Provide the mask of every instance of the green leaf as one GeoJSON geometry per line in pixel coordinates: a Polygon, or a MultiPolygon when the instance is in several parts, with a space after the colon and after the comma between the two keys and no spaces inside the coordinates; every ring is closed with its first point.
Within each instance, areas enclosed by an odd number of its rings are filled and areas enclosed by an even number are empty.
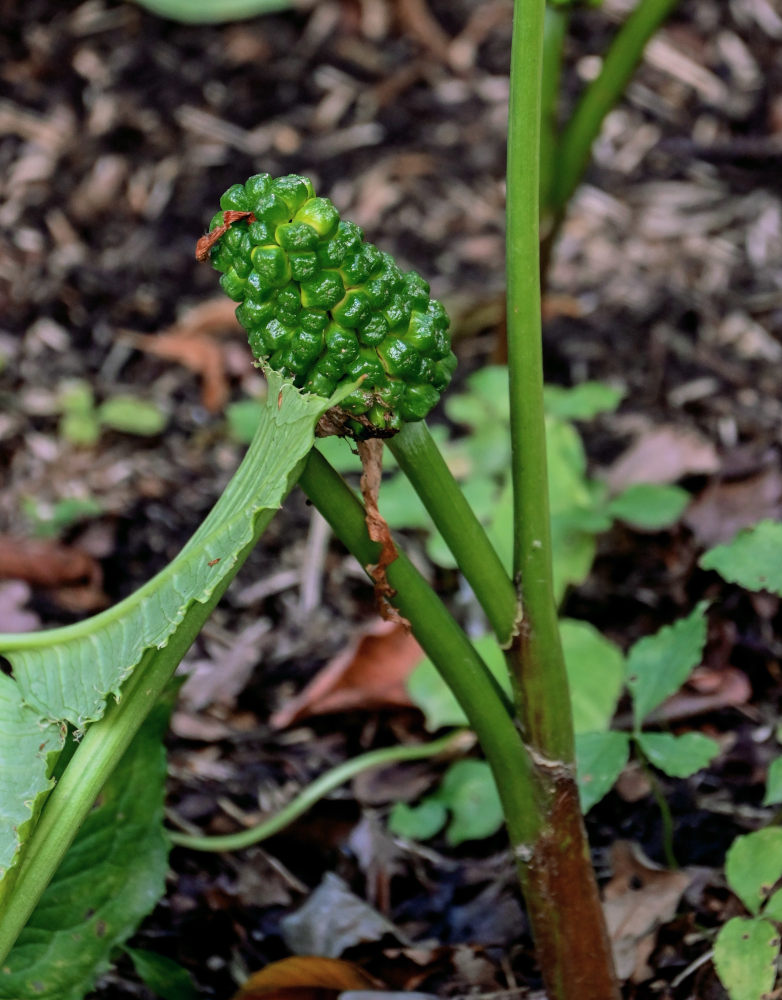
{"type": "Polygon", "coordinates": [[[24,498],[23,503],[24,514],[32,523],[32,530],[36,537],[45,538],[56,538],[69,527],[81,521],[98,516],[103,512],[99,502],[93,498],[63,498],[50,509],[37,503],[33,498],[24,498]]]}
{"type": "Polygon", "coordinates": [[[776,883],[782,876],[782,827],[769,827],[736,838],[726,856],[725,874],[731,888],[752,914],[757,914],[768,897],[776,883]]]}
{"type": "Polygon", "coordinates": [[[601,413],[614,411],[624,396],[625,390],[596,381],[588,381],[569,388],[547,384],[544,389],[544,405],[547,414],[569,420],[589,420],[601,413]]]}
{"type": "MultiPolygon", "coordinates": [[[[348,438],[329,437],[317,439],[316,447],[332,466],[337,471],[344,475],[351,473],[361,473],[361,461],[354,445],[348,438]]],[[[391,457],[387,449],[384,449],[383,458],[385,467],[391,457]]]]}
{"type": "Polygon", "coordinates": [[[778,757],[773,760],[769,766],[767,777],[766,791],[763,801],[763,805],[767,806],[782,803],[782,757],[778,757]]]}
{"type": "Polygon", "coordinates": [[[196,988],[189,972],[170,958],[150,951],[125,947],[125,951],[130,957],[139,976],[148,988],[163,1000],[199,1000],[200,994],[196,988]]]}
{"type": "Polygon", "coordinates": [[[636,728],[640,729],[643,719],[667,697],[678,690],[700,660],[706,637],[706,624],[705,613],[708,603],[701,601],[689,616],[663,628],[654,635],[639,640],[630,650],[627,661],[627,682],[634,699],[633,709],[636,728]]]}
{"type": "Polygon", "coordinates": [[[583,733],[607,729],[614,714],[623,685],[625,669],[624,658],[621,649],[586,622],[563,618],[560,622],[560,631],[570,687],[575,733],[583,733]]]}
{"type": "Polygon", "coordinates": [[[95,444],[100,436],[100,424],[94,412],[88,413],[66,413],[59,419],[59,435],[73,445],[87,447],[95,444]]]}
{"type": "MultiPolygon", "coordinates": [[[[407,689],[412,700],[424,713],[427,730],[432,731],[449,726],[467,726],[467,719],[451,691],[429,658],[423,660],[411,673],[407,682],[407,689]]],[[[506,692],[510,694],[510,686],[503,653],[493,636],[483,636],[472,643],[492,673],[506,692]]]]}
{"type": "Polygon", "coordinates": [[[707,767],[713,758],[719,753],[720,747],[714,740],[700,733],[690,732],[678,736],[670,733],[637,733],[636,738],[641,750],[651,764],[672,777],[685,778],[707,767]]]}
{"type": "Polygon", "coordinates": [[[102,424],[114,430],[141,436],[156,436],[166,427],[167,416],[153,403],[130,394],[119,394],[102,403],[97,410],[97,416],[102,424]]]}
{"type": "Polygon", "coordinates": [[[422,800],[419,804],[412,806],[402,802],[395,803],[389,815],[388,824],[390,831],[396,835],[409,839],[425,841],[437,834],[446,823],[448,816],[445,806],[436,798],[429,797],[422,800]]]}
{"type": "Polygon", "coordinates": [[[773,893],[763,910],[763,916],[773,922],[782,924],[782,888],[773,893]]]}
{"type": "Polygon", "coordinates": [[[169,843],[162,826],[166,763],[162,739],[167,726],[171,704],[158,704],[152,712],[104,788],[96,808],[89,814],[64,860],[0,970],[0,998],[16,1000],[80,1000],[91,989],[97,976],[109,967],[111,951],[130,936],[164,893],[169,843]]]}
{"type": "Polygon", "coordinates": [[[481,760],[468,759],[455,762],[446,773],[435,798],[451,811],[451,820],[445,833],[448,843],[454,846],[469,840],[483,839],[496,833],[503,825],[504,819],[500,798],[488,762],[481,760]]]}
{"type": "Polygon", "coordinates": [[[265,407],[264,400],[252,398],[246,398],[230,404],[226,407],[225,414],[230,436],[236,441],[243,444],[249,444],[254,436],[265,407]]]}
{"type": "Polygon", "coordinates": [[[629,738],[627,734],[614,731],[576,734],[577,770],[580,800],[582,812],[586,813],[610,791],[626,764],[629,756],[629,738]]]}
{"type": "Polygon", "coordinates": [[[638,528],[650,531],[657,531],[675,524],[680,518],[691,498],[687,491],[677,486],[639,483],[631,486],[611,501],[608,506],[608,511],[611,516],[638,528]]]}
{"type": "MultiPolygon", "coordinates": [[[[0,775],[11,774],[12,787],[2,800],[4,813],[9,816],[32,815],[38,801],[49,789],[49,778],[40,756],[56,746],[49,742],[52,723],[69,722],[78,730],[103,716],[108,697],[118,697],[122,685],[148,650],[163,649],[175,634],[187,629],[197,607],[206,604],[233,576],[242,559],[292,487],[312,445],[314,427],[321,413],[336,401],[303,394],[271,372],[265,416],[243,462],[217,504],[176,559],[157,576],[120,604],[86,621],[59,629],[16,635],[0,635],[0,651],[11,663],[16,692],[6,692],[14,730],[28,734],[27,741],[31,748],[36,733],[30,727],[43,719],[38,732],[39,756],[32,750],[22,759],[16,740],[0,740],[0,775]]],[[[0,857],[7,863],[18,855],[20,832],[14,822],[0,826],[0,857]]]]}
{"type": "Polygon", "coordinates": [[[0,788],[0,881],[15,863],[19,850],[44,799],[53,784],[51,774],[58,755],[64,745],[66,729],[55,722],[41,720],[39,712],[24,704],[18,687],[12,678],[0,673],[0,788]]]}
{"type": "Polygon", "coordinates": [[[721,928],[715,942],[714,953],[714,963],[719,978],[732,1000],[762,1000],[772,992],[776,976],[775,964],[779,953],[779,937],[773,926],[766,920],[734,917],[721,928]]]}
{"type": "Polygon", "coordinates": [[[715,570],[727,581],[755,591],[765,590],[782,596],[782,523],[766,520],[740,532],[731,542],[711,549],[700,558],[701,568],[715,570]]]}
{"type": "Polygon", "coordinates": [[[292,0],[135,0],[139,5],[159,16],[182,22],[202,24],[226,22],[248,18],[263,14],[290,9],[293,5],[292,0]]]}

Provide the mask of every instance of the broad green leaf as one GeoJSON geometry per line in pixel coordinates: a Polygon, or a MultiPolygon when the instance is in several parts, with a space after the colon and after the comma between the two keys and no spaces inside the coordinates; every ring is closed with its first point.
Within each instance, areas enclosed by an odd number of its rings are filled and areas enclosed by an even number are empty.
{"type": "Polygon", "coordinates": [[[230,435],[237,442],[247,445],[251,442],[265,408],[264,400],[248,397],[227,405],[225,415],[230,435]]]}
{"type": "Polygon", "coordinates": [[[771,994],[776,976],[775,964],[779,953],[779,938],[773,926],[767,920],[734,917],[721,928],[715,942],[714,953],[714,963],[719,978],[732,1000],[762,1000],[771,994]]]}
{"type": "Polygon", "coordinates": [[[782,523],[766,520],[740,532],[731,542],[711,549],[700,558],[701,568],[716,570],[727,581],[755,591],[765,590],[782,596],[782,523]]]}
{"type": "Polygon", "coordinates": [[[651,531],[659,530],[677,523],[691,498],[687,491],[677,486],[639,483],[629,487],[608,504],[608,514],[637,528],[651,531]]]}
{"type": "MultiPolygon", "coordinates": [[[[108,697],[118,697],[122,685],[148,649],[163,649],[178,629],[186,629],[197,605],[206,604],[232,578],[240,562],[292,487],[314,439],[313,429],[321,413],[335,401],[302,394],[271,371],[265,415],[245,459],[218,502],[177,558],[152,580],[117,606],[76,625],[32,634],[0,635],[0,653],[11,663],[17,694],[6,693],[15,730],[26,733],[32,747],[36,732],[30,730],[31,720],[42,720],[39,730],[40,755],[55,749],[48,727],[53,723],[70,722],[78,731],[103,715],[108,697]]],[[[20,815],[31,815],[38,800],[49,788],[47,769],[33,751],[22,761],[17,741],[0,740],[0,775],[11,775],[12,786],[2,800],[4,815],[15,818],[0,827],[0,856],[7,865],[18,853],[20,830],[15,824],[20,815]]]]}
{"type": "Polygon", "coordinates": [[[23,703],[18,687],[12,678],[0,672],[0,803],[0,882],[11,867],[45,796],[52,786],[51,772],[57,757],[64,744],[66,728],[54,722],[41,720],[39,713],[23,703]]]}
{"type": "Polygon", "coordinates": [[[751,913],[757,914],[782,875],[782,827],[768,827],[736,838],[728,851],[726,858],[725,873],[729,885],[751,913]]]}
{"type": "Polygon", "coordinates": [[[636,728],[640,729],[643,719],[666,698],[678,690],[700,660],[706,637],[706,625],[705,612],[708,602],[700,602],[689,616],[661,629],[655,634],[639,640],[630,650],[627,661],[627,684],[633,696],[633,709],[636,728]]]}
{"type": "Polygon", "coordinates": [[[201,995],[196,988],[188,971],[168,957],[151,951],[125,947],[125,951],[130,957],[138,975],[149,989],[163,1000],[198,1000],[201,995]]]}
{"type": "Polygon", "coordinates": [[[773,805],[782,803],[782,757],[777,757],[771,763],[768,770],[765,796],[763,800],[763,805],[773,805]]]}
{"type": "Polygon", "coordinates": [[[141,436],[153,436],[158,434],[165,428],[168,418],[156,404],[133,395],[119,394],[103,402],[96,411],[101,424],[114,430],[141,436]]]}
{"type": "Polygon", "coordinates": [[[547,384],[544,389],[544,404],[547,414],[569,420],[589,420],[601,413],[614,411],[623,397],[625,390],[596,381],[588,381],[569,388],[547,384]]]}
{"type": "Polygon", "coordinates": [[[584,733],[607,729],[614,714],[623,685],[625,668],[623,654],[618,647],[587,622],[563,618],[559,623],[570,688],[575,733],[584,733]]]}
{"type": "Polygon", "coordinates": [[[719,743],[701,733],[689,732],[678,736],[670,733],[636,733],[636,739],[643,753],[652,765],[672,777],[685,778],[706,767],[719,752],[719,743]]]}
{"type": "Polygon", "coordinates": [[[446,806],[451,812],[451,819],[446,832],[446,839],[453,847],[467,840],[483,839],[496,833],[502,826],[504,819],[498,792],[488,763],[482,760],[467,759],[456,762],[449,768],[436,795],[437,800],[446,806]]]}
{"type": "Polygon", "coordinates": [[[388,820],[388,825],[391,832],[400,837],[417,840],[426,840],[437,834],[446,823],[448,816],[445,806],[435,798],[429,796],[416,805],[412,806],[402,802],[395,803],[391,810],[388,820]]]}
{"type": "MultiPolygon", "coordinates": [[[[433,731],[449,726],[467,726],[467,719],[453,694],[429,658],[422,661],[408,677],[407,688],[412,700],[424,713],[427,729],[433,731]]],[[[493,636],[483,636],[472,643],[492,673],[506,692],[510,695],[510,685],[502,651],[493,636]]]]}
{"type": "Polygon", "coordinates": [[[782,888],[773,893],[767,904],[763,909],[763,916],[773,922],[782,924],[782,888]]]}
{"type": "Polygon", "coordinates": [[[559,418],[549,417],[546,421],[548,472],[551,514],[555,515],[576,509],[589,509],[592,505],[592,496],[586,474],[587,463],[586,456],[580,435],[572,424],[559,418]]]}
{"type": "Polygon", "coordinates": [[[629,756],[629,738],[627,734],[613,731],[576,734],[577,773],[581,808],[585,814],[610,791],[626,764],[629,756]]]}
{"type": "Polygon", "coordinates": [[[135,0],[139,5],[159,16],[182,22],[202,24],[227,22],[288,9],[294,5],[293,0],[135,0]]]}
{"type": "Polygon", "coordinates": [[[95,809],[90,813],[22,933],[0,969],[0,997],[4,1000],[80,1000],[92,987],[97,976],[109,967],[111,952],[134,932],[140,922],[154,907],[164,891],[169,843],[162,827],[166,769],[165,751],[162,742],[171,705],[161,704],[154,709],[105,786],[95,809]]]}

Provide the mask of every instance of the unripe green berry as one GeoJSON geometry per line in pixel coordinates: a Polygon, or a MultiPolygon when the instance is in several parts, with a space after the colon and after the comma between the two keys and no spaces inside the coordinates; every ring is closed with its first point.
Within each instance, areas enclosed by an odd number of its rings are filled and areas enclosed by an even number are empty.
{"type": "Polygon", "coordinates": [[[360,382],[340,403],[346,432],[360,438],[394,433],[404,421],[420,420],[427,414],[449,382],[457,361],[450,348],[448,316],[441,304],[429,296],[429,284],[415,272],[402,273],[390,255],[365,242],[361,228],[341,218],[330,200],[316,197],[308,179],[295,175],[273,179],[267,174],[256,174],[243,185],[234,185],[221,197],[221,210],[211,221],[205,249],[199,251],[222,273],[221,284],[228,295],[240,303],[235,314],[247,331],[253,354],[306,390],[328,398],[340,384],[360,382]]]}

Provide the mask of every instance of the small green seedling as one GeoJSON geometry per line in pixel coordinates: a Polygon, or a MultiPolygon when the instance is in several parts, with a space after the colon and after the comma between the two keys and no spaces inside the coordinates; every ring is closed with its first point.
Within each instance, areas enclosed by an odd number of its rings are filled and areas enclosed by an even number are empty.
{"type": "MultiPolygon", "coordinates": [[[[677,735],[643,729],[646,719],[666,698],[678,690],[701,659],[706,637],[705,604],[701,604],[687,617],[636,643],[625,658],[619,648],[586,622],[564,619],[560,623],[573,711],[577,750],[579,791],[582,808],[585,813],[608,793],[627,763],[633,746],[644,761],[672,777],[685,778],[706,767],[720,750],[715,740],[693,731],[677,735]],[[624,684],[632,695],[633,727],[629,733],[609,729],[624,684]]],[[[412,699],[424,712],[427,728],[434,732],[446,726],[466,726],[466,717],[430,661],[424,661],[411,675],[408,686],[412,699]]],[[[425,839],[441,831],[449,816],[443,811],[436,826],[430,802],[446,807],[450,806],[446,782],[416,807],[396,806],[389,817],[390,829],[400,835],[425,839]]],[[[475,644],[501,684],[508,685],[501,651],[492,637],[486,635],[475,644]]],[[[500,819],[489,813],[476,819],[471,831],[475,838],[491,835],[499,828],[500,819]]],[[[477,761],[486,784],[492,782],[489,766],[477,761]]],[[[447,839],[454,840],[448,827],[447,839]]]]}
{"type": "Polygon", "coordinates": [[[167,423],[167,416],[156,404],[129,393],[117,394],[96,405],[93,392],[88,383],[78,379],[63,386],[58,397],[61,414],[59,428],[61,436],[70,443],[77,446],[89,447],[96,444],[103,430],[107,429],[140,436],[155,436],[163,431],[167,423]]]}
{"type": "Polygon", "coordinates": [[[776,979],[780,945],[779,926],[782,922],[782,891],[779,887],[782,880],[782,828],[771,827],[738,837],[729,849],[726,859],[725,873],[729,886],[742,902],[750,915],[733,917],[720,930],[715,941],[714,960],[718,975],[733,1000],[762,1000],[771,995],[776,979]]]}
{"type": "MultiPolygon", "coordinates": [[[[742,902],[750,915],[731,918],[720,930],[715,943],[714,960],[717,972],[732,1000],[761,1000],[770,995],[776,981],[780,947],[779,927],[782,921],[782,828],[770,827],[737,838],[727,853],[725,871],[729,886],[742,902]]],[[[700,558],[702,568],[717,571],[724,579],[753,591],[767,591],[782,597],[782,523],[766,520],[739,532],[730,542],[714,547],[700,558]]],[[[782,757],[777,756],[769,767],[763,805],[775,805],[782,802],[782,757]]]]}
{"type": "Polygon", "coordinates": [[[22,511],[31,526],[31,534],[38,538],[54,538],[59,537],[72,526],[79,523],[101,515],[103,509],[98,501],[91,497],[73,497],[63,498],[50,505],[41,503],[31,497],[25,497],[22,502],[22,511]]]}

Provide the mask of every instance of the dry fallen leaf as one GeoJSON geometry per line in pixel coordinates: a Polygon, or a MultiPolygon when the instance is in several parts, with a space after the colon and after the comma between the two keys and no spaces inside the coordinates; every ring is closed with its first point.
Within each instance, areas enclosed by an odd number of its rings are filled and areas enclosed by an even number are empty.
{"type": "Polygon", "coordinates": [[[398,943],[409,944],[403,933],[373,907],[353,893],[342,879],[332,872],[327,872],[321,882],[299,909],[283,917],[280,923],[283,939],[290,950],[297,954],[317,954],[337,959],[348,949],[363,943],[379,941],[389,936],[398,943]]]}
{"type": "Polygon", "coordinates": [[[102,571],[99,563],[84,551],[73,546],[68,546],[51,539],[20,538],[7,535],[0,535],[0,579],[25,581],[32,586],[49,590],[51,598],[64,609],[75,612],[88,612],[106,607],[109,601],[102,589],[102,571]]]}
{"type": "Polygon", "coordinates": [[[344,651],[329,662],[300,694],[274,713],[270,721],[275,728],[283,728],[305,717],[358,709],[371,710],[393,707],[409,707],[411,702],[404,683],[410,673],[423,657],[423,652],[417,642],[402,626],[378,620],[344,651]]]}
{"type": "Polygon", "coordinates": [[[219,412],[227,401],[229,389],[226,373],[226,360],[223,346],[214,338],[228,332],[232,333],[240,329],[235,313],[235,302],[222,298],[207,301],[185,312],[177,323],[156,335],[138,334],[128,330],[127,335],[136,348],[165,359],[177,362],[200,376],[202,380],[202,401],[205,408],[211,412],[219,412]]]}
{"type": "Polygon", "coordinates": [[[719,459],[715,447],[710,441],[693,430],[673,425],[662,425],[641,434],[636,440],[612,465],[603,476],[611,492],[615,494],[636,483],[672,484],[688,475],[702,475],[715,473],[719,467],[719,459]]]}
{"type": "Polygon", "coordinates": [[[716,483],[707,487],[689,506],[683,517],[684,524],[692,531],[696,540],[701,547],[708,548],[729,541],[742,529],[765,519],[778,520],[782,514],[782,473],[772,465],[753,477],[737,481],[716,483]]]}
{"type": "Polygon", "coordinates": [[[641,982],[653,973],[646,963],[654,948],[658,927],[674,918],[680,900],[691,881],[691,876],[683,871],[669,871],[656,866],[634,845],[626,841],[616,841],[611,850],[613,876],[605,887],[603,904],[618,977],[623,981],[630,979],[634,982],[641,982]]]}
{"type": "Polygon", "coordinates": [[[273,963],[251,976],[234,996],[234,1000],[312,1000],[335,1000],[339,993],[348,990],[372,989],[381,985],[356,964],[337,959],[311,956],[294,956],[273,963]]]}
{"type": "Polygon", "coordinates": [[[752,696],[752,689],[749,679],[744,671],[729,666],[718,670],[705,667],[698,667],[688,680],[687,685],[665,701],[647,717],[646,723],[651,724],[684,720],[728,707],[734,707],[746,704],[752,696]]]}

